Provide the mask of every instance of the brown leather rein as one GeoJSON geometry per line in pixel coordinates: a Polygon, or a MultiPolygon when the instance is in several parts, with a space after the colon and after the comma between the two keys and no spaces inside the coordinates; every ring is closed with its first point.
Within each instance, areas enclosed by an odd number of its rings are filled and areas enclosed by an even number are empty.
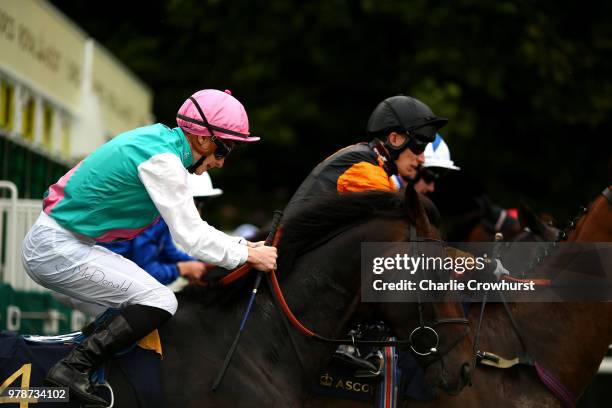
{"type": "MultiPolygon", "coordinates": [[[[395,346],[408,346],[417,354],[421,356],[426,356],[432,354],[439,358],[445,355],[469,333],[469,323],[468,318],[449,318],[437,319],[431,322],[423,323],[420,301],[419,303],[419,315],[420,325],[413,330],[408,340],[360,340],[352,338],[348,338],[340,339],[330,338],[320,335],[308,328],[296,317],[287,303],[275,273],[274,269],[265,275],[271,289],[275,302],[289,322],[301,333],[309,337],[317,339],[328,343],[341,344],[362,345],[378,347],[395,346]],[[456,339],[441,352],[437,349],[438,345],[439,337],[437,333],[433,328],[443,324],[465,324],[468,328],[464,334],[456,339]],[[418,334],[420,330],[426,330],[434,333],[437,342],[429,351],[425,352],[416,350],[413,345],[414,344],[413,337],[418,334]]],[[[244,264],[234,270],[218,281],[218,284],[222,286],[230,284],[243,277],[251,270],[252,266],[248,264],[244,264]]],[[[276,247],[282,235],[282,226],[277,230],[271,245],[276,247]]],[[[411,225],[410,235],[416,234],[416,229],[411,225]]]]}

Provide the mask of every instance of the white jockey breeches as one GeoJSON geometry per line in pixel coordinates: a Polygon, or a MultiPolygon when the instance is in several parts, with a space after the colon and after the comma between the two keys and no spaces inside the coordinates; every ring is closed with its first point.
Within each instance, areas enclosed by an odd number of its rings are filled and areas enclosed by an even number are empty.
{"type": "Polygon", "coordinates": [[[59,293],[58,299],[75,307],[87,314],[101,312],[109,307],[120,308],[134,304],[146,305],[164,309],[173,315],[177,310],[177,301],[174,293],[133,262],[103,247],[96,245],[94,240],[72,232],[62,227],[46,213],[41,214],[24,239],[22,253],[22,262],[29,276],[37,283],[59,293]]]}

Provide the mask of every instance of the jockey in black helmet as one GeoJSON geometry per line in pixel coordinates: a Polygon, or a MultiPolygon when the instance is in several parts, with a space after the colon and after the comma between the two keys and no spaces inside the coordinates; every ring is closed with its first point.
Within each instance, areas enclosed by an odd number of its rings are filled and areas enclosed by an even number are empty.
{"type": "Polygon", "coordinates": [[[379,103],[370,116],[366,129],[372,140],[368,143],[361,143],[349,146],[335,153],[316,166],[298,189],[285,210],[285,217],[289,216],[303,203],[325,193],[338,193],[374,190],[397,191],[399,186],[392,176],[398,174],[405,178],[412,179],[416,177],[419,166],[424,163],[424,148],[434,140],[436,131],[446,123],[447,119],[436,116],[429,107],[422,102],[410,96],[398,95],[386,99],[379,103]]]}

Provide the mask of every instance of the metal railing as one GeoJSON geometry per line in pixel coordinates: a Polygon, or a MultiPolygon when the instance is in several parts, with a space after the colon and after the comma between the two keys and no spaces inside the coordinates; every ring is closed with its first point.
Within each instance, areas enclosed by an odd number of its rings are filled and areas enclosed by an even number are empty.
{"type": "Polygon", "coordinates": [[[3,199],[3,205],[0,210],[0,254],[2,251],[5,255],[5,262],[0,265],[0,276],[4,282],[13,274],[16,269],[16,259],[14,255],[16,252],[15,246],[17,238],[16,231],[16,224],[18,192],[16,185],[9,181],[0,180],[0,189],[7,189],[10,193],[9,199],[3,199]],[[7,222],[6,229],[6,234],[4,234],[5,228],[4,221],[6,217],[7,222]],[[4,240],[3,236],[6,236],[6,240],[4,240]],[[7,212],[5,208],[9,210],[7,212]]]}
{"type": "Polygon", "coordinates": [[[18,199],[18,193],[17,188],[14,183],[7,181],[0,181],[0,188],[7,189],[10,191],[10,197],[6,199],[0,199],[0,249],[4,254],[4,262],[0,264],[0,282],[7,283],[14,289],[41,292],[49,291],[37,284],[29,278],[24,269],[21,262],[21,248],[23,239],[36,220],[42,210],[42,203],[40,200],[22,199],[18,199]],[[2,233],[6,230],[6,234],[2,233]]]}

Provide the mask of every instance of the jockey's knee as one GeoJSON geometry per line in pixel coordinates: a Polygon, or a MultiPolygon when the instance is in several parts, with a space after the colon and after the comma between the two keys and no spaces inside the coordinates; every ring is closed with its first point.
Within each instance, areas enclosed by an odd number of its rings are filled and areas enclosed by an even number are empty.
{"type": "Polygon", "coordinates": [[[160,286],[148,292],[146,297],[144,299],[140,299],[135,303],[156,307],[162,309],[168,312],[172,315],[174,315],[176,311],[178,306],[178,302],[174,293],[172,290],[165,286],[160,285],[160,286]]]}
{"type": "Polygon", "coordinates": [[[160,289],[160,297],[161,307],[168,312],[173,315],[175,314],[178,307],[178,302],[174,292],[170,289],[164,286],[162,292],[160,289]]]}

